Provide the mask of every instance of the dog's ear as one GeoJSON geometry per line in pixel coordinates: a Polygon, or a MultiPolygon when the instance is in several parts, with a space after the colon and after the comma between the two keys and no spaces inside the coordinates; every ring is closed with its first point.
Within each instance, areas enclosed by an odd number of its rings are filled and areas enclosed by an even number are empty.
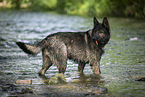
{"type": "Polygon", "coordinates": [[[97,21],[96,17],[94,17],[94,26],[99,24],[98,19],[97,21]]]}
{"type": "Polygon", "coordinates": [[[104,25],[106,29],[110,32],[110,28],[109,23],[106,17],[104,17],[102,24],[104,25]]]}

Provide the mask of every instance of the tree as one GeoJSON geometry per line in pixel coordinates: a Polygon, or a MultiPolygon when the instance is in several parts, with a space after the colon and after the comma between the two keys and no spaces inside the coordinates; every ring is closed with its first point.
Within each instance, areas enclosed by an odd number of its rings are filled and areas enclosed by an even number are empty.
{"type": "Polygon", "coordinates": [[[16,9],[20,9],[21,7],[22,1],[25,1],[23,0],[11,0],[11,2],[12,6],[16,9]]]}

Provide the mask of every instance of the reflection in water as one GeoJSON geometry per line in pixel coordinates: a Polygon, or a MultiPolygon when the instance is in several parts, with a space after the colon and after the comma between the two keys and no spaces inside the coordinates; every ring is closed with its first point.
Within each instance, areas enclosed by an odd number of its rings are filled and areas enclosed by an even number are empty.
{"type": "MultiPolygon", "coordinates": [[[[39,96],[43,97],[48,96],[60,96],[67,97],[67,95],[74,96],[87,96],[89,95],[96,96],[97,92],[103,96],[144,96],[145,84],[144,82],[135,81],[136,78],[141,78],[145,76],[145,40],[145,35],[144,30],[145,20],[141,20],[122,18],[109,18],[111,29],[111,39],[109,43],[105,48],[105,53],[101,60],[101,68],[102,74],[99,76],[95,76],[92,71],[89,65],[85,66],[84,75],[79,75],[77,72],[77,64],[70,60],[68,60],[67,68],[65,74],[66,84],[58,84],[50,85],[43,82],[44,78],[38,76],[37,72],[41,69],[42,63],[41,53],[34,57],[28,56],[17,47],[15,43],[17,41],[22,41],[28,43],[34,43],[44,38],[48,35],[55,32],[62,31],[84,31],[92,27],[92,18],[86,18],[77,16],[61,15],[55,13],[39,12],[14,11],[10,11],[6,12],[1,11],[0,14],[0,67],[1,68],[0,73],[0,94],[5,96],[10,95],[20,95],[39,96]],[[18,80],[32,80],[32,85],[19,85],[14,83],[18,80]],[[33,91],[33,93],[22,94],[20,93],[23,88],[29,89],[30,87],[33,91]],[[105,86],[108,90],[108,94],[101,94],[98,89],[106,91],[105,86]]],[[[58,73],[57,67],[54,65],[47,71],[46,75],[45,80],[52,77],[58,73]]]]}

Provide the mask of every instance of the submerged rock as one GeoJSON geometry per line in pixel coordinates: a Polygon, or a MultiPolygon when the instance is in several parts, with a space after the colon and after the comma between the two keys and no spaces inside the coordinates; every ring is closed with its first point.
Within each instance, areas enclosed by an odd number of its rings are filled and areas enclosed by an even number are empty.
{"type": "Polygon", "coordinates": [[[108,93],[108,89],[105,87],[103,88],[99,88],[93,91],[87,93],[84,95],[90,95],[103,94],[108,93]]]}
{"type": "Polygon", "coordinates": [[[29,93],[33,93],[33,90],[30,88],[26,88],[22,89],[20,93],[22,94],[29,93]]]}
{"type": "Polygon", "coordinates": [[[4,91],[11,91],[16,90],[16,86],[12,84],[2,84],[4,85],[0,85],[1,90],[4,91]]]}
{"type": "Polygon", "coordinates": [[[53,84],[62,83],[66,83],[66,82],[64,74],[58,73],[60,74],[56,74],[53,78],[52,76],[48,81],[47,80],[48,84],[53,84]]]}
{"type": "Polygon", "coordinates": [[[2,37],[0,37],[0,41],[7,41],[2,37]]]}
{"type": "Polygon", "coordinates": [[[11,94],[9,93],[14,92],[18,90],[18,87],[12,83],[7,79],[0,79],[0,97],[6,97],[6,95],[4,94],[8,93],[11,94]]]}
{"type": "MultiPolygon", "coordinates": [[[[30,88],[24,88],[20,91],[18,92],[8,93],[11,94],[7,97],[29,97],[33,95],[34,94],[32,89],[30,88]]],[[[37,96],[32,96],[35,97],[37,96]]]]}

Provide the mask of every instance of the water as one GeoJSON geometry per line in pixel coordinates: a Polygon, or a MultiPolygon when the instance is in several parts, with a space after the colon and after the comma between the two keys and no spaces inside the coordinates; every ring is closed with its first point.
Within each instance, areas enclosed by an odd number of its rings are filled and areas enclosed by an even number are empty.
{"type": "MultiPolygon", "coordinates": [[[[111,39],[105,47],[105,53],[102,57],[101,62],[101,78],[95,77],[89,65],[86,65],[84,72],[86,76],[82,76],[77,73],[77,64],[72,61],[68,60],[67,68],[65,74],[67,84],[48,85],[44,83],[42,78],[38,76],[37,72],[41,69],[42,65],[42,58],[41,53],[34,57],[29,56],[23,52],[17,46],[15,43],[17,41],[22,41],[28,43],[35,43],[46,37],[48,35],[60,31],[84,31],[93,27],[93,18],[66,15],[58,14],[54,12],[37,12],[15,11],[0,11],[0,69],[0,88],[0,93],[2,97],[13,95],[19,95],[15,92],[19,92],[22,89],[27,87],[32,89],[34,93],[22,94],[25,96],[39,96],[43,97],[54,96],[68,96],[66,95],[75,96],[83,96],[83,93],[86,93],[90,91],[95,91],[96,88],[101,87],[105,87],[108,89],[108,93],[104,94],[92,95],[93,96],[122,97],[126,96],[127,97],[143,97],[145,94],[145,82],[139,82],[134,80],[137,78],[144,77],[145,75],[145,20],[140,19],[128,18],[108,18],[111,28],[111,39]],[[20,85],[14,83],[18,80],[29,80],[30,78],[32,81],[32,85],[20,85]],[[11,87],[9,84],[15,85],[11,87]],[[5,91],[3,90],[8,87],[5,91]]],[[[49,78],[53,76],[58,73],[57,67],[53,65],[46,73],[46,77],[49,78]]],[[[97,18],[101,22],[103,18],[97,18]]],[[[91,96],[90,94],[86,96],[91,96]]]]}

